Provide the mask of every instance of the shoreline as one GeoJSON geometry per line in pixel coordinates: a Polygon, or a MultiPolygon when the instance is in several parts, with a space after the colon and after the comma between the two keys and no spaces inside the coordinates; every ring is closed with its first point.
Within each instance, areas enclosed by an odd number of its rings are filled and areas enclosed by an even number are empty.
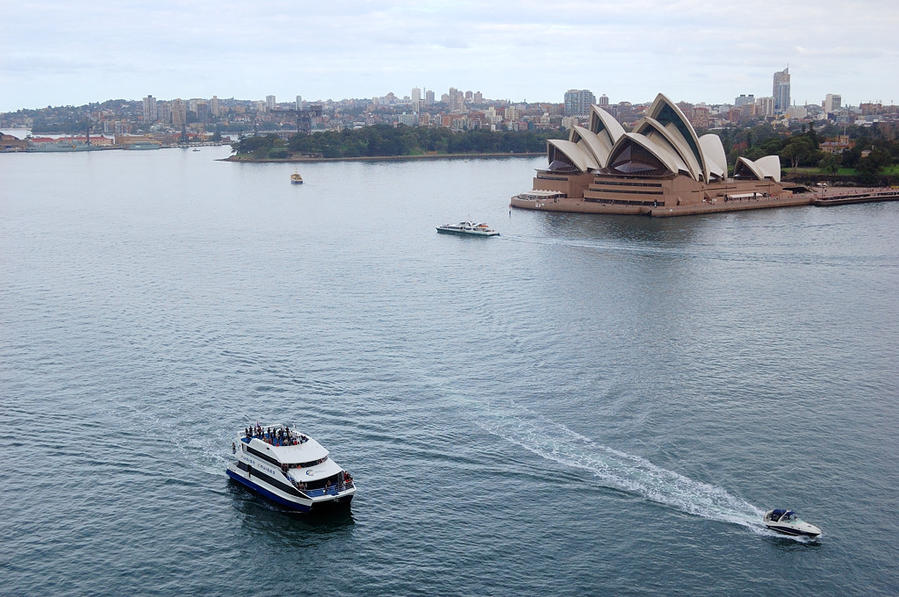
{"type": "Polygon", "coordinates": [[[241,157],[234,155],[216,161],[222,161],[240,163],[299,163],[347,161],[389,161],[412,160],[448,159],[531,157],[539,157],[544,156],[546,152],[536,152],[518,153],[501,152],[497,153],[467,153],[382,156],[334,157],[336,158],[314,157],[267,158],[263,159],[241,157]]]}
{"type": "Polygon", "coordinates": [[[781,198],[734,200],[727,203],[696,204],[667,207],[663,206],[624,206],[590,203],[581,198],[557,198],[553,200],[538,201],[524,200],[514,196],[510,200],[510,207],[529,210],[608,215],[644,215],[654,217],[672,217],[722,213],[727,212],[809,206],[823,207],[878,202],[899,201],[899,189],[887,187],[840,187],[843,192],[827,194],[827,189],[818,189],[781,198]]]}

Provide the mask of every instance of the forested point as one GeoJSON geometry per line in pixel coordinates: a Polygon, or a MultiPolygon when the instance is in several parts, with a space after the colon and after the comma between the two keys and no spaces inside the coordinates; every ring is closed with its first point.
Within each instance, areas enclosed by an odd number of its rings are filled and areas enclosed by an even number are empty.
{"type": "Polygon", "coordinates": [[[810,182],[819,181],[841,182],[857,184],[896,184],[899,180],[899,142],[894,126],[876,127],[827,124],[816,129],[814,123],[802,124],[800,128],[788,130],[773,127],[767,123],[749,127],[732,127],[712,131],[721,137],[731,172],[739,156],[755,160],[767,155],[779,155],[785,179],[810,182]],[[850,140],[849,146],[834,153],[824,151],[822,143],[843,134],[850,140]]]}
{"type": "Polygon", "coordinates": [[[243,138],[231,145],[237,155],[257,159],[284,159],[297,156],[336,158],[413,156],[433,154],[543,153],[546,149],[546,140],[552,138],[567,138],[568,132],[562,129],[547,131],[500,131],[476,130],[456,132],[446,128],[435,128],[377,125],[358,129],[318,132],[310,134],[296,134],[286,141],[273,134],[243,138]]]}

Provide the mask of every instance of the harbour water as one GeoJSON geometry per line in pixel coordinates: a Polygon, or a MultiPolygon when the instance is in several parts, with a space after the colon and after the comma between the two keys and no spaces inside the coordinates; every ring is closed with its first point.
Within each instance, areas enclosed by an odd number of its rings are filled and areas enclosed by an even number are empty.
{"type": "Polygon", "coordinates": [[[437,594],[441,595],[748,594],[893,595],[898,592],[899,380],[899,203],[876,203],[825,209],[809,207],[666,219],[508,211],[508,197],[527,188],[542,158],[303,164],[304,186],[288,183],[294,164],[224,164],[227,147],[199,150],[0,156],[0,421],[6,448],[0,472],[0,592],[7,594],[437,594]],[[288,515],[228,481],[224,471],[236,431],[254,422],[285,421],[320,440],[360,487],[349,513],[318,517],[288,515]],[[825,531],[820,542],[804,542],[772,535],[759,524],[765,509],[788,506],[825,531]],[[466,219],[487,221],[503,235],[489,239],[437,235],[434,226],[466,219]]]}

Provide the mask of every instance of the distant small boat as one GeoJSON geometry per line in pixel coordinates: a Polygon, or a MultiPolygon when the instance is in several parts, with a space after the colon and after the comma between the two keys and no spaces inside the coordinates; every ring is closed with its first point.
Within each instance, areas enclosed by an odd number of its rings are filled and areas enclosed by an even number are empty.
{"type": "Polygon", "coordinates": [[[292,184],[303,184],[303,180],[301,175],[297,172],[296,172],[291,175],[290,180],[292,184]]]}
{"type": "Polygon", "coordinates": [[[779,533],[796,536],[804,536],[813,538],[818,537],[821,533],[821,529],[816,526],[801,520],[794,511],[786,509],[774,509],[767,512],[764,517],[764,523],[766,527],[779,533]]]}
{"type": "Polygon", "coordinates": [[[491,228],[485,223],[480,223],[476,224],[469,221],[464,221],[457,224],[448,224],[436,227],[439,233],[457,234],[479,236],[498,236],[500,233],[491,228]]]}

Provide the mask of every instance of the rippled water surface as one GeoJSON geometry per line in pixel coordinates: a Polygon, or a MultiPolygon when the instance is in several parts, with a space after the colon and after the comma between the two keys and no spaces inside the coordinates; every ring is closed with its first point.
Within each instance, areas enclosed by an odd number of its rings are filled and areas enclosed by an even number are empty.
{"type": "Polygon", "coordinates": [[[14,594],[606,594],[895,594],[899,592],[898,493],[899,203],[770,210],[668,220],[508,211],[508,196],[526,189],[542,158],[304,164],[302,187],[289,185],[292,164],[223,164],[226,148],[179,150],[0,156],[0,427],[7,446],[0,471],[0,592],[14,594]],[[350,513],[311,518],[286,514],[228,481],[224,471],[236,430],[255,422],[287,421],[319,439],[360,486],[350,513]],[[764,509],[790,506],[825,531],[813,544],[773,536],[759,524],[764,509]],[[468,218],[489,221],[503,236],[487,240],[437,235],[433,226],[468,218]]]}

